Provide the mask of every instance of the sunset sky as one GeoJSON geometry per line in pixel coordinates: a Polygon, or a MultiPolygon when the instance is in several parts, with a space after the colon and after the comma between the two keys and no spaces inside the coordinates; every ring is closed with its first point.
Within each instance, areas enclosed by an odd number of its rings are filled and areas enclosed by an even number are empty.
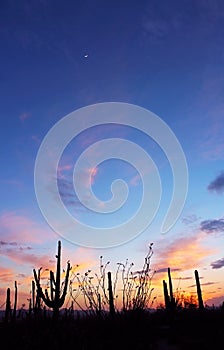
{"type": "MultiPolygon", "coordinates": [[[[108,270],[115,271],[118,262],[134,262],[134,270],[141,270],[149,244],[153,241],[152,271],[156,270],[152,283],[158,305],[162,299],[162,280],[167,278],[166,269],[170,266],[174,279],[174,288],[190,293],[195,292],[194,270],[198,268],[204,299],[208,305],[219,305],[224,299],[224,218],[223,214],[224,182],[224,2],[217,0],[159,1],[155,0],[129,1],[78,0],[74,1],[48,0],[4,1],[0,2],[0,33],[1,55],[0,78],[1,158],[0,189],[0,307],[4,306],[7,286],[13,288],[15,279],[19,284],[19,308],[29,295],[33,268],[54,268],[57,240],[62,240],[63,268],[69,258],[72,265],[80,264],[80,274],[89,269],[94,271],[98,269],[100,255],[110,263],[108,270]],[[80,204],[72,186],[72,177],[74,164],[81,153],[93,143],[106,138],[124,138],[140,146],[150,155],[157,167],[161,178],[162,192],[160,207],[153,221],[146,230],[130,241],[115,247],[102,249],[80,246],[63,238],[48,225],[38,205],[34,185],[34,168],[38,150],[45,136],[52,127],[65,116],[83,107],[104,102],[124,102],[149,110],[163,120],[171,129],[181,144],[188,165],[189,185],[185,206],[175,225],[164,236],[159,232],[172,196],[172,174],[169,162],[157,144],[140,131],[119,125],[103,125],[85,131],[68,145],[59,164],[58,173],[58,184],[62,200],[70,213],[88,225],[110,227],[126,220],[137,210],[143,191],[143,186],[138,173],[131,165],[118,159],[108,160],[96,167],[86,167],[78,180],[80,187],[86,189],[91,182],[93,191],[102,203],[111,199],[110,185],[113,181],[120,178],[126,182],[129,188],[129,197],[123,208],[113,214],[94,214],[80,204]]],[[[97,154],[92,150],[91,158],[95,159],[102,150],[98,149],[97,154]]]]}

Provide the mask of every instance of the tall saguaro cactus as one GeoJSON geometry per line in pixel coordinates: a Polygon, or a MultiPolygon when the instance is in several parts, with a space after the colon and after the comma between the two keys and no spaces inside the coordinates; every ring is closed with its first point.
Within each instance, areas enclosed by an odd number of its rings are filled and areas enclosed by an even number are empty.
{"type": "Polygon", "coordinates": [[[165,280],[163,280],[163,290],[164,294],[165,308],[168,310],[170,306],[170,300],[168,292],[167,284],[165,280]]]}
{"type": "Polygon", "coordinates": [[[69,277],[70,269],[71,269],[69,260],[67,263],[67,268],[63,288],[61,285],[61,241],[58,241],[58,252],[56,256],[57,262],[56,272],[55,277],[53,271],[50,271],[50,294],[49,296],[48,291],[46,288],[44,293],[40,284],[40,278],[38,278],[38,275],[35,269],[33,270],[35,282],[36,282],[37,289],[37,293],[38,293],[40,297],[48,307],[53,309],[53,316],[54,318],[58,318],[59,313],[59,309],[63,306],[65,299],[67,291],[69,277]]]}
{"type": "Polygon", "coordinates": [[[111,276],[111,272],[108,272],[108,284],[109,300],[109,307],[110,315],[114,315],[115,313],[114,300],[113,296],[112,281],[111,276]]]}
{"type": "Polygon", "coordinates": [[[202,298],[202,294],[201,290],[200,283],[199,275],[197,270],[194,271],[195,275],[196,285],[197,288],[198,302],[199,309],[202,310],[204,309],[203,299],[202,298]]]}
{"type": "Polygon", "coordinates": [[[14,302],[13,315],[13,319],[17,318],[16,317],[17,305],[17,294],[18,296],[17,287],[17,282],[16,280],[14,284],[15,286],[15,291],[14,302]]]}
{"type": "Polygon", "coordinates": [[[170,300],[170,305],[171,309],[174,309],[176,305],[174,296],[173,295],[173,288],[171,275],[171,271],[169,267],[168,268],[168,276],[169,284],[170,300]]]}
{"type": "Polygon", "coordinates": [[[11,305],[10,292],[10,288],[7,288],[6,299],[5,317],[5,322],[8,323],[11,317],[11,305]]]}

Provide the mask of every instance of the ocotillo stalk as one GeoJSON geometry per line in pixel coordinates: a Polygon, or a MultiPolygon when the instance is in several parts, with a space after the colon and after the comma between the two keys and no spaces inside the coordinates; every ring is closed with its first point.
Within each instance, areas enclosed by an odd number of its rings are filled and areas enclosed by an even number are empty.
{"type": "Polygon", "coordinates": [[[5,322],[8,322],[11,316],[11,307],[10,292],[10,288],[7,288],[6,302],[5,317],[5,322]]]}
{"type": "Polygon", "coordinates": [[[37,292],[44,302],[48,307],[53,309],[53,318],[57,318],[59,314],[59,309],[63,306],[65,299],[67,291],[69,277],[70,269],[70,264],[71,263],[67,262],[67,269],[64,283],[63,292],[62,290],[60,282],[61,264],[61,243],[59,240],[58,245],[58,252],[56,256],[57,262],[56,273],[56,277],[55,279],[53,271],[50,271],[50,297],[46,288],[44,293],[40,285],[40,278],[38,278],[35,268],[33,271],[34,273],[34,277],[36,284],[37,288],[37,292]]]}
{"type": "Polygon", "coordinates": [[[173,296],[173,290],[172,281],[170,268],[168,266],[168,274],[169,284],[170,300],[170,305],[173,310],[175,307],[175,300],[173,296]]]}
{"type": "Polygon", "coordinates": [[[17,294],[18,296],[17,289],[17,281],[15,281],[15,289],[14,302],[13,315],[13,319],[17,318],[16,317],[17,305],[17,294]]]}
{"type": "Polygon", "coordinates": [[[108,272],[108,284],[109,300],[109,307],[110,315],[114,315],[115,313],[114,301],[113,296],[112,281],[111,276],[111,272],[108,272]]]}
{"type": "Polygon", "coordinates": [[[193,271],[195,272],[195,277],[197,290],[198,302],[199,309],[202,310],[204,309],[203,299],[202,298],[202,294],[201,290],[200,283],[199,275],[197,270],[193,271]]]}
{"type": "Polygon", "coordinates": [[[164,296],[165,306],[167,310],[169,309],[170,305],[170,300],[168,292],[167,283],[166,284],[165,280],[163,280],[163,286],[164,296]]]}

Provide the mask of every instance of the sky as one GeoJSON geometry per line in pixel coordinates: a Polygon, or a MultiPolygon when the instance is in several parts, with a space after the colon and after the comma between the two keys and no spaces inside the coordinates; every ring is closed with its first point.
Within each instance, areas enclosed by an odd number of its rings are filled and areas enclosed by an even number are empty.
{"type": "MultiPolygon", "coordinates": [[[[98,270],[100,256],[110,263],[107,268],[114,272],[118,262],[132,261],[136,270],[141,269],[149,244],[153,242],[152,271],[157,271],[152,277],[153,293],[158,306],[163,300],[162,291],[162,280],[167,278],[166,267],[171,268],[175,288],[187,294],[195,293],[194,270],[198,268],[204,299],[208,305],[220,305],[224,299],[224,262],[223,243],[224,225],[223,206],[224,184],[224,67],[224,5],[221,0],[155,1],[89,1],[32,0],[4,1],[0,5],[0,43],[1,47],[0,88],[1,151],[0,196],[0,306],[4,307],[7,286],[13,289],[15,279],[18,283],[19,295],[18,305],[27,304],[31,284],[33,268],[54,268],[58,240],[62,240],[62,255],[64,267],[68,258],[73,266],[79,265],[79,273],[98,270]],[[185,154],[188,170],[188,189],[184,207],[175,223],[165,235],[161,234],[161,226],[172,197],[173,180],[169,160],[155,141],[137,129],[117,123],[94,126],[83,131],[68,144],[58,164],[57,181],[60,196],[68,212],[86,225],[109,228],[129,219],[137,210],[142,197],[148,192],[153,195],[155,169],[145,163],[137,148],[132,154],[138,158],[140,166],[145,166],[144,178],[148,178],[151,185],[145,188],[135,167],[120,159],[109,159],[96,166],[90,166],[91,161],[96,162],[103,152],[103,147],[87,148],[96,142],[116,138],[128,140],[144,149],[156,165],[161,179],[162,191],[159,209],[149,226],[130,240],[114,247],[95,248],[74,242],[81,233],[75,228],[74,241],[54,231],[43,215],[36,196],[34,181],[35,162],[44,138],[54,125],[70,114],[85,107],[111,102],[122,103],[137,106],[153,113],[166,123],[178,140],[185,154]],[[93,212],[80,203],[73,187],[73,168],[79,157],[87,149],[89,160],[74,177],[88,205],[88,192],[90,185],[102,208],[111,198],[111,183],[117,179],[125,180],[129,191],[128,199],[120,209],[111,214],[93,212]]],[[[87,114],[78,114],[76,124],[85,126],[87,114]]],[[[121,144],[111,143],[105,150],[120,152],[121,144]]],[[[50,162],[53,152],[46,155],[50,162]]],[[[121,113],[121,124],[126,120],[121,113]]],[[[54,219],[60,223],[60,214],[54,219]]],[[[43,171],[43,179],[48,175],[43,171]]],[[[149,208],[154,202],[149,200],[149,208]]]]}

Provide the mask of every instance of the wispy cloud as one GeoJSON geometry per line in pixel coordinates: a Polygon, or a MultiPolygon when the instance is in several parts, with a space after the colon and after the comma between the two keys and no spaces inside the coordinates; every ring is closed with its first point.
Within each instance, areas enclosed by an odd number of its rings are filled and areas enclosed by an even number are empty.
{"type": "Polygon", "coordinates": [[[74,208],[82,211],[86,209],[85,208],[79,200],[75,192],[75,191],[72,180],[70,179],[62,178],[62,177],[58,179],[58,187],[61,198],[66,206],[74,208]]]}
{"type": "Polygon", "coordinates": [[[187,276],[185,277],[173,277],[173,280],[179,280],[183,281],[188,280],[192,280],[193,278],[194,277],[187,276]]]}
{"type": "Polygon", "coordinates": [[[19,119],[22,123],[23,122],[32,116],[31,115],[29,112],[25,112],[19,115],[19,119]]]}
{"type": "Polygon", "coordinates": [[[66,173],[72,169],[72,165],[70,164],[65,164],[63,165],[58,166],[57,171],[57,177],[60,179],[65,179],[66,177],[65,171],[66,173]]]}
{"type": "Polygon", "coordinates": [[[72,174],[64,173],[67,172],[71,169],[70,165],[66,165],[68,166],[63,166],[59,168],[58,173],[58,187],[60,195],[64,203],[68,206],[77,208],[81,210],[87,210],[83,205],[87,204],[90,196],[89,190],[94,183],[96,176],[98,172],[98,167],[80,169],[80,171],[76,173],[76,180],[82,187],[84,195],[82,199],[82,204],[76,194],[75,189],[73,183],[72,174]],[[85,191],[86,188],[86,193],[85,191]]]}
{"type": "Polygon", "coordinates": [[[26,266],[30,267],[30,269],[34,268],[38,268],[43,265],[48,267],[52,265],[49,260],[49,256],[45,255],[39,255],[36,253],[30,253],[31,248],[23,246],[18,246],[20,247],[9,248],[2,250],[1,248],[1,256],[5,256],[6,257],[17,264],[26,264],[26,266]]]}
{"type": "Polygon", "coordinates": [[[0,246],[8,246],[6,245],[11,246],[17,246],[17,242],[12,242],[0,241],[0,246]]]}
{"type": "Polygon", "coordinates": [[[200,232],[194,232],[196,233],[186,236],[182,235],[173,239],[171,243],[167,244],[164,242],[159,243],[158,249],[159,253],[153,255],[156,261],[155,265],[155,271],[160,271],[159,279],[162,272],[167,273],[167,267],[170,267],[174,273],[174,277],[179,277],[181,272],[184,276],[184,271],[193,270],[197,267],[203,264],[206,258],[215,252],[203,245],[204,234],[200,232]]]}
{"type": "Polygon", "coordinates": [[[222,258],[220,259],[215,261],[211,263],[212,270],[213,269],[219,269],[223,267],[224,267],[224,258],[222,258]]]}
{"type": "Polygon", "coordinates": [[[208,185],[207,189],[212,192],[215,192],[219,194],[224,192],[224,171],[223,171],[208,185]]]}
{"type": "Polygon", "coordinates": [[[41,139],[36,135],[32,135],[31,138],[38,146],[41,142],[41,139]]]}
{"type": "MultiPolygon", "coordinates": [[[[213,285],[219,283],[217,282],[206,282],[204,283],[200,283],[201,286],[208,286],[213,285]]],[[[188,288],[191,288],[196,287],[196,284],[192,284],[194,285],[189,285],[188,288]]]]}
{"type": "Polygon", "coordinates": [[[50,240],[55,238],[50,229],[43,228],[40,224],[36,222],[28,216],[23,215],[19,213],[11,211],[1,213],[0,218],[0,231],[1,237],[3,242],[12,242],[23,243],[27,244],[30,243],[40,243],[45,242],[47,238],[50,240]]]}
{"type": "Polygon", "coordinates": [[[200,229],[205,232],[208,233],[213,233],[224,232],[224,219],[220,218],[222,219],[219,219],[205,220],[200,223],[200,229]]]}
{"type": "Polygon", "coordinates": [[[24,189],[24,183],[21,181],[14,179],[0,179],[0,183],[5,184],[3,185],[15,186],[15,188],[20,189],[18,190],[24,189]]]}
{"type": "Polygon", "coordinates": [[[221,296],[216,296],[212,298],[209,299],[209,297],[206,301],[206,304],[209,305],[220,305],[220,307],[223,303],[224,297],[224,295],[219,295],[221,296]]]}
{"type": "Polygon", "coordinates": [[[6,282],[7,284],[10,280],[11,283],[11,281],[14,277],[14,272],[11,268],[7,268],[0,266],[0,274],[1,284],[6,282]]]}
{"type": "MultiPolygon", "coordinates": [[[[163,268],[159,268],[161,269],[156,270],[156,274],[161,273],[167,273],[168,269],[165,267],[163,268]]],[[[182,270],[179,268],[172,268],[173,273],[174,272],[182,270]]]]}
{"type": "Polygon", "coordinates": [[[183,224],[187,225],[191,225],[197,222],[199,219],[197,216],[198,215],[193,214],[192,215],[188,215],[182,218],[181,220],[183,224]]]}
{"type": "Polygon", "coordinates": [[[144,34],[146,34],[152,37],[156,38],[160,38],[164,36],[169,32],[170,28],[170,26],[168,22],[161,18],[148,18],[144,20],[143,25],[144,34]]]}

